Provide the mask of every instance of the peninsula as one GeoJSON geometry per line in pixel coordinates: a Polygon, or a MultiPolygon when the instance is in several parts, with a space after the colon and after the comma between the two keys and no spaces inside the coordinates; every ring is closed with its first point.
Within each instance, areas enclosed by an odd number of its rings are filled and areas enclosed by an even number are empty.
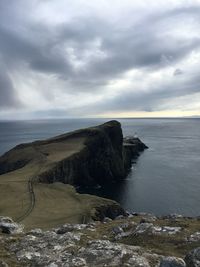
{"type": "Polygon", "coordinates": [[[115,201],[98,197],[93,195],[80,194],[76,192],[75,186],[94,186],[98,185],[105,186],[109,183],[115,183],[119,182],[125,178],[131,166],[132,159],[138,156],[139,152],[148,147],[137,138],[123,138],[121,126],[119,122],[115,121],[109,121],[107,123],[94,127],[79,130],[51,138],[46,140],[23,144],[17,146],[6,153],[0,159],[0,214],[12,217],[16,222],[21,222],[28,228],[38,227],[43,228],[49,228],[65,222],[76,223],[87,222],[91,220],[101,220],[105,217],[114,218],[119,215],[124,215],[125,211],[115,201]]]}

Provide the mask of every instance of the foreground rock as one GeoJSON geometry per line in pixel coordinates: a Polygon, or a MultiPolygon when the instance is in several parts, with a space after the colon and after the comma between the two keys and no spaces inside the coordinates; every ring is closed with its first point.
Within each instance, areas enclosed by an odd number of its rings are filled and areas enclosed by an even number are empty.
{"type": "Polygon", "coordinates": [[[23,226],[20,224],[14,222],[11,218],[7,217],[0,216],[0,231],[1,233],[10,234],[18,234],[23,232],[23,226]]]}
{"type": "Polygon", "coordinates": [[[160,267],[186,267],[186,264],[183,259],[174,257],[166,257],[162,259],[160,263],[160,267]]]}
{"type": "Polygon", "coordinates": [[[111,220],[106,220],[102,222],[93,222],[86,224],[65,224],[47,231],[40,229],[34,229],[30,231],[19,234],[0,234],[0,244],[1,266],[38,266],[42,267],[46,266],[51,267],[95,267],[93,266],[101,267],[105,266],[120,267],[200,267],[200,250],[198,246],[195,250],[190,248],[200,244],[196,242],[189,242],[184,238],[199,227],[197,218],[190,219],[182,217],[176,220],[159,218],[154,217],[153,223],[144,223],[143,221],[153,218],[148,215],[138,215],[131,218],[121,216],[119,219],[111,220]],[[153,229],[157,227],[169,229],[169,232],[160,231],[159,236],[153,229]],[[171,235],[171,228],[177,228],[180,227],[181,231],[175,231],[171,235]],[[120,239],[116,239],[116,236],[125,234],[120,239]]]}
{"type": "Polygon", "coordinates": [[[200,247],[197,248],[188,253],[185,258],[185,261],[187,265],[187,267],[199,267],[200,265],[200,247]]]}

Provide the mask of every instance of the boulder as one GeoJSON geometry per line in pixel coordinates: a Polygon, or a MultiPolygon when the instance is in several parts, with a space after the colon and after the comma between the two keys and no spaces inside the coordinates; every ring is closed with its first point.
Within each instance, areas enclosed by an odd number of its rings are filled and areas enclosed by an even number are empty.
{"type": "Polygon", "coordinates": [[[7,234],[18,234],[23,232],[23,227],[24,229],[23,225],[19,224],[14,222],[11,218],[7,217],[0,216],[0,232],[7,234]]]}
{"type": "Polygon", "coordinates": [[[161,260],[160,265],[159,267],[186,267],[186,265],[183,259],[174,257],[165,257],[161,260]]]}
{"type": "Polygon", "coordinates": [[[196,232],[192,234],[191,234],[189,238],[187,238],[187,241],[192,242],[196,242],[200,241],[200,232],[196,232]]]}
{"type": "Polygon", "coordinates": [[[115,226],[112,230],[113,233],[115,234],[119,234],[123,233],[123,231],[122,227],[119,226],[115,226]]]}
{"type": "Polygon", "coordinates": [[[0,267],[9,267],[7,263],[0,259],[0,267]]]}
{"type": "Polygon", "coordinates": [[[149,234],[152,230],[153,224],[151,223],[142,223],[138,224],[134,232],[135,235],[147,233],[145,232],[149,232],[149,234]]]}
{"type": "Polygon", "coordinates": [[[185,261],[187,265],[187,267],[199,267],[200,265],[200,247],[196,248],[188,253],[185,258],[185,261]]]}

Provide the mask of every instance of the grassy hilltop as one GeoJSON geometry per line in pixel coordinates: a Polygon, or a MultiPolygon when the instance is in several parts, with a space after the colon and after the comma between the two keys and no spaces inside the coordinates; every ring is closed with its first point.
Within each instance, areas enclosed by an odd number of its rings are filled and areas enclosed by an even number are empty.
{"type": "Polygon", "coordinates": [[[123,137],[120,123],[112,121],[105,124],[95,127],[80,130],[45,140],[26,144],[22,144],[17,146],[3,155],[0,159],[0,215],[9,216],[18,221],[22,221],[25,226],[30,228],[35,227],[51,227],[65,222],[76,223],[80,223],[99,216],[108,215],[115,216],[124,212],[120,206],[114,201],[90,195],[78,194],[72,185],[89,185],[102,184],[125,178],[126,172],[123,151],[123,137]]]}

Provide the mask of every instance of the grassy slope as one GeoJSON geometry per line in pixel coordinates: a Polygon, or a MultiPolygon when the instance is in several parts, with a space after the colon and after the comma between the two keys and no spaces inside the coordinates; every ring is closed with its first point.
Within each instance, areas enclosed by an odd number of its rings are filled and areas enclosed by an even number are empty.
{"type": "Polygon", "coordinates": [[[165,234],[159,235],[151,235],[146,233],[135,236],[136,235],[131,235],[125,238],[120,239],[119,241],[115,241],[112,229],[117,226],[119,226],[127,222],[134,222],[136,227],[139,222],[145,217],[143,216],[134,216],[136,217],[118,220],[114,220],[110,222],[105,224],[101,223],[96,227],[96,231],[92,232],[88,230],[84,231],[86,235],[82,237],[81,245],[85,246],[89,240],[94,239],[103,239],[103,235],[107,237],[105,238],[113,242],[136,246],[140,246],[145,249],[150,250],[154,253],[161,255],[183,257],[190,251],[195,248],[200,246],[200,241],[196,242],[188,242],[184,239],[196,232],[199,232],[200,228],[200,221],[196,218],[186,219],[188,218],[181,218],[176,220],[164,219],[157,218],[155,222],[153,222],[153,226],[164,226],[183,227],[180,233],[172,235],[165,234]]]}
{"type": "MultiPolygon", "coordinates": [[[[63,140],[54,140],[54,142],[46,142],[34,143],[24,147],[21,151],[15,150],[9,156],[11,161],[14,159],[31,158],[31,160],[25,167],[2,175],[0,175],[0,215],[9,216],[16,220],[25,213],[30,205],[30,195],[28,191],[28,179],[33,176],[37,176],[41,172],[45,171],[53,167],[55,163],[62,160],[80,151],[84,146],[85,137],[69,137],[63,140]]],[[[41,184],[34,181],[34,191],[36,199],[35,206],[31,213],[22,223],[28,228],[37,227],[46,228],[67,222],[74,223],[79,223],[88,219],[93,211],[93,207],[97,204],[112,203],[112,201],[103,199],[93,196],[77,194],[72,186],[57,183],[51,184],[41,184]]]]}
{"type": "Polygon", "coordinates": [[[33,211],[23,222],[27,227],[25,228],[31,229],[37,227],[45,229],[51,228],[67,222],[70,223],[80,223],[87,222],[90,220],[96,206],[103,205],[107,203],[112,203],[112,201],[107,199],[99,198],[95,196],[83,194],[78,194],[75,190],[73,186],[61,184],[62,183],[55,183],[53,184],[36,184],[35,189],[36,199],[36,203],[35,207],[33,211]]]}

